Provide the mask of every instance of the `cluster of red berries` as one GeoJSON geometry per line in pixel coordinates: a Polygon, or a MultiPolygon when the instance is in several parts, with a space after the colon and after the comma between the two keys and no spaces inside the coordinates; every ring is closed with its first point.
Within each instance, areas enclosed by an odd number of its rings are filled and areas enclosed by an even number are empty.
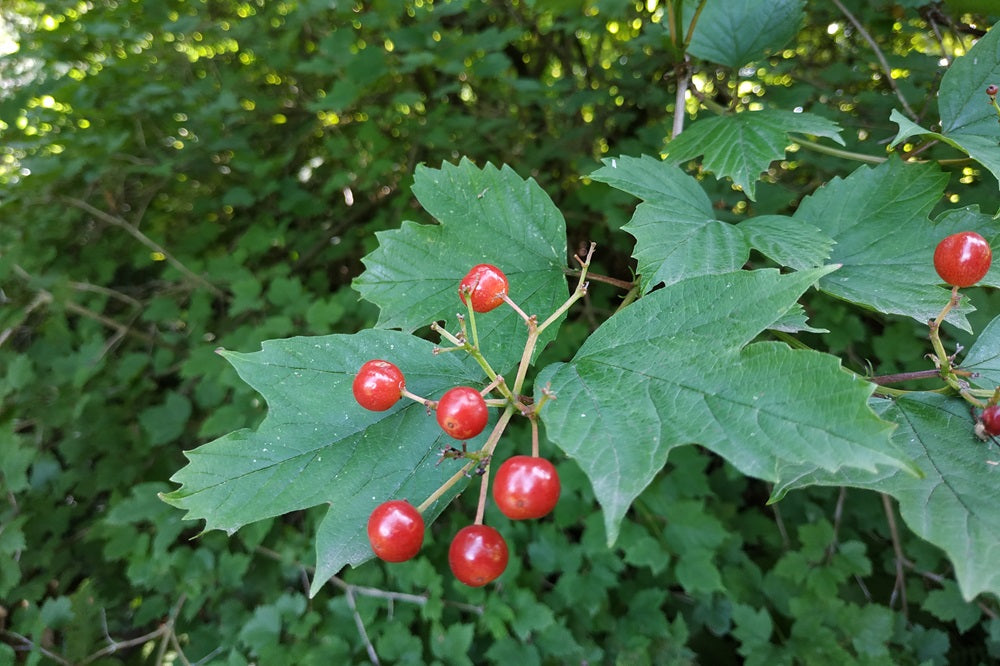
{"type": "MultiPolygon", "coordinates": [[[[480,434],[488,423],[489,413],[484,393],[472,387],[462,386],[450,388],[435,403],[406,392],[404,375],[396,365],[386,360],[376,359],[363,364],[353,382],[353,396],[362,407],[375,411],[388,411],[402,396],[414,399],[435,410],[438,424],[450,437],[463,442],[480,434]]],[[[547,459],[517,454],[501,463],[492,484],[492,496],[497,507],[508,518],[516,520],[539,518],[548,514],[557,503],[561,487],[556,469],[547,459]]],[[[456,578],[464,584],[475,587],[483,586],[499,577],[507,566],[509,555],[506,541],[495,528],[480,523],[463,527],[454,537],[449,547],[449,565],[456,578]]],[[[382,503],[370,514],[367,532],[374,555],[387,562],[401,562],[413,558],[422,546],[425,526],[421,511],[406,500],[395,499],[382,503]]],[[[459,285],[459,298],[476,313],[490,312],[507,300],[508,280],[503,272],[490,264],[480,264],[471,269],[459,285]]]]}

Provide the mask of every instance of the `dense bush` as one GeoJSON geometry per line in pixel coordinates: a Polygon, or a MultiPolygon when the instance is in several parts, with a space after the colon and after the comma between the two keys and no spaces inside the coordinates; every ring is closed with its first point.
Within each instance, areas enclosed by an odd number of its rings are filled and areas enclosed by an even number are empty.
{"type": "MultiPolygon", "coordinates": [[[[13,0],[0,9],[15,49],[0,60],[0,440],[0,663],[811,663],[984,663],[1000,658],[999,448],[976,440],[968,405],[955,394],[966,380],[982,401],[1000,381],[996,291],[972,287],[941,329],[946,355],[963,345],[976,378],[934,373],[927,324],[949,300],[929,261],[944,229],[975,228],[995,242],[1000,129],[985,90],[1000,79],[1000,35],[976,3],[755,1],[445,2],[206,1],[43,3],[13,0]],[[596,242],[590,289],[541,347],[534,365],[558,395],[542,412],[541,453],[558,462],[563,494],[551,518],[513,523],[488,506],[486,522],[502,528],[513,557],[498,584],[475,590],[456,583],[445,565],[450,536],[477,511],[476,491],[461,495],[430,525],[421,555],[404,564],[351,566],[333,526],[361,504],[326,505],[329,479],[306,469],[289,502],[251,497],[224,517],[218,505],[192,500],[198,445],[268,433],[268,404],[333,419],[348,409],[340,394],[319,394],[271,376],[247,385],[238,374],[270,353],[316,343],[313,337],[260,347],[264,340],[333,335],[347,361],[392,341],[422,349],[438,337],[422,325],[456,307],[417,286],[404,300],[379,290],[408,266],[446,281],[453,301],[461,263],[488,251],[530,273],[556,291],[591,241],[596,242]],[[828,460],[798,450],[784,456],[782,428],[722,429],[692,408],[657,449],[633,434],[672,409],[656,391],[637,397],[631,373],[597,386],[595,405],[625,398],[624,419],[576,419],[572,371],[588,381],[586,363],[617,347],[629,373],[668,337],[678,357],[658,371],[706,376],[707,395],[746,397],[800,377],[799,406],[809,424],[831,418],[828,460]],[[531,224],[503,208],[525,190],[546,216],[546,269],[538,270],[509,239],[531,224]],[[428,228],[448,234],[449,246],[413,261],[399,247],[428,228]],[[687,335],[726,288],[743,302],[697,336],[687,335]],[[499,206],[481,218],[449,214],[446,199],[499,206]],[[607,475],[599,454],[622,445],[629,474],[607,475]],[[863,407],[874,387],[863,377],[906,374],[863,407]],[[776,452],[749,445],[756,433],[776,436],[776,452]],[[694,230],[695,243],[671,235],[673,228],[694,230]]],[[[510,367],[521,353],[506,342],[520,324],[512,313],[486,343],[510,367]]],[[[505,439],[530,441],[530,424],[514,421],[505,439]]],[[[452,373],[475,382],[475,367],[454,356],[452,373]]],[[[982,284],[1000,286],[996,267],[982,284]]]]}

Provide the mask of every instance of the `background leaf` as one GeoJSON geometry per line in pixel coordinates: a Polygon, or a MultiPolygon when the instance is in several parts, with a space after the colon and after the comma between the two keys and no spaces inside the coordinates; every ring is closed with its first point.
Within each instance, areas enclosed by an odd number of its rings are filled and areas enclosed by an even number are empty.
{"type": "Polygon", "coordinates": [[[668,161],[675,164],[703,155],[703,168],[721,177],[728,177],[745,192],[749,199],[755,200],[756,181],[772,162],[785,157],[785,150],[791,141],[789,133],[794,132],[831,138],[841,145],[840,129],[835,123],[814,114],[771,109],[713,117],[693,123],[667,145],[668,161]]]}
{"type": "MultiPolygon", "coordinates": [[[[544,319],[569,296],[563,269],[566,264],[566,231],[562,215],[534,180],[524,180],[508,167],[499,169],[488,163],[481,169],[465,158],[457,166],[445,162],[439,170],[418,166],[412,188],[417,199],[441,224],[424,226],[405,221],[400,229],[377,233],[379,247],[362,260],[367,269],[352,283],[364,298],[381,307],[377,326],[412,331],[436,321],[446,321],[449,329],[456,333],[455,314],[466,311],[458,297],[458,284],[471,267],[480,263],[493,263],[508,275],[511,298],[529,314],[537,314],[544,319]]],[[[481,351],[502,375],[520,358],[520,351],[507,342],[524,333],[524,322],[510,307],[504,306],[477,317],[481,351]]],[[[544,331],[539,349],[557,333],[558,325],[544,331]]]]}
{"type": "Polygon", "coordinates": [[[557,398],[541,412],[547,436],[580,464],[590,480],[604,513],[608,543],[614,542],[625,511],[666,462],[670,449],[695,442],[721,455],[746,474],[775,482],[783,464],[799,464],[833,470],[846,466],[872,470],[887,466],[914,469],[889,441],[890,425],[878,419],[865,404],[874,387],[843,372],[835,357],[808,351],[794,351],[779,343],[747,343],[792,308],[800,294],[831,268],[807,270],[783,276],[773,269],[687,279],[654,292],[608,320],[584,344],[570,363],[552,365],[541,372],[536,385],[550,385],[557,398]]]}
{"type": "MultiPolygon", "coordinates": [[[[434,400],[452,386],[482,383],[482,370],[472,361],[456,354],[434,355],[432,343],[397,331],[369,330],[354,334],[265,341],[259,353],[224,352],[243,380],[263,395],[268,404],[268,415],[256,430],[241,429],[185,453],[190,462],[170,479],[182,487],[161,497],[186,512],[186,518],[206,521],[205,530],[218,529],[231,533],[247,523],[322,504],[331,505],[317,539],[317,570],[313,593],[346,564],[357,565],[373,557],[364,531],[368,514],[378,504],[390,498],[405,498],[418,505],[458,469],[455,464],[438,464],[441,450],[455,441],[445,435],[424,406],[404,398],[387,412],[370,412],[357,405],[350,388],[357,369],[370,358],[386,358],[396,363],[404,373],[408,390],[434,400]]],[[[461,482],[427,514],[429,523],[461,488],[461,482]]]]}
{"type": "Polygon", "coordinates": [[[896,470],[884,469],[874,474],[858,469],[845,469],[832,473],[827,470],[816,470],[790,482],[781,491],[807,484],[820,483],[868,488],[889,494],[896,498],[904,521],[916,534],[944,550],[951,562],[963,596],[968,601],[984,591],[1000,596],[1000,514],[997,510],[997,487],[1000,482],[1000,452],[995,444],[983,443],[974,436],[972,419],[966,402],[960,398],[917,392],[895,400],[874,400],[873,405],[878,415],[899,424],[892,441],[926,473],[922,479],[896,470]]]}
{"type": "Polygon", "coordinates": [[[934,133],[916,124],[894,109],[889,118],[901,127],[891,145],[895,146],[911,136],[921,134],[944,141],[964,152],[984,166],[1000,181],[1000,118],[986,96],[986,86],[1000,82],[1000,32],[993,27],[970,48],[966,54],[956,59],[943,76],[938,97],[941,130],[934,133]]]}
{"type": "MultiPolygon", "coordinates": [[[[789,41],[798,30],[803,18],[804,0],[708,0],[700,16],[688,50],[692,55],[729,67],[738,68],[779,48],[789,41]]],[[[696,3],[690,2],[685,5],[685,23],[689,24],[696,3]]]]}
{"type": "MultiPolygon", "coordinates": [[[[944,229],[932,227],[927,216],[941,195],[948,178],[935,165],[907,165],[894,158],[874,168],[861,166],[845,179],[836,178],[803,200],[793,217],[813,224],[836,241],[829,260],[842,265],[842,269],[820,281],[820,288],[833,296],[889,314],[905,315],[923,323],[937,316],[950,297],[950,290],[943,287],[933,267],[932,256],[937,242],[946,234],[944,229]]],[[[965,314],[972,310],[967,301],[947,315],[948,321],[964,330],[970,330],[965,314]]]]}

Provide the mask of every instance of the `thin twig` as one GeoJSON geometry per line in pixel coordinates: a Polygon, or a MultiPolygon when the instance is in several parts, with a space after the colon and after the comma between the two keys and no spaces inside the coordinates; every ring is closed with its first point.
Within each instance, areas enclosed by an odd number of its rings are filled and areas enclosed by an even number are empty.
{"type": "Polygon", "coordinates": [[[833,517],[833,538],[827,548],[826,559],[829,564],[837,549],[837,545],[839,541],[839,528],[840,530],[843,514],[843,510],[846,499],[847,490],[845,486],[841,486],[837,501],[835,507],[833,517]]]}
{"type": "Polygon", "coordinates": [[[226,298],[224,292],[201,276],[195,273],[181,262],[162,246],[154,241],[132,224],[119,217],[105,212],[80,199],[73,197],[61,197],[60,200],[81,209],[106,223],[123,229],[152,251],[161,255],[176,269],[200,286],[208,290],[214,295],[220,298],[226,298]]]}
{"type": "Polygon", "coordinates": [[[363,621],[357,609],[355,601],[353,589],[349,588],[344,590],[348,605],[352,612],[354,617],[357,629],[365,646],[369,659],[372,664],[380,665],[380,661],[368,635],[363,621]]]}
{"type": "Polygon", "coordinates": [[[832,0],[834,3],[871,47],[881,66],[886,77],[888,83],[909,117],[915,121],[918,117],[898,88],[892,75],[892,70],[879,46],[854,15],[844,6],[840,0],[832,0]]]}
{"type": "Polygon", "coordinates": [[[678,62],[675,66],[675,83],[676,87],[675,96],[675,107],[672,128],[671,139],[675,138],[683,131],[685,119],[686,107],[686,94],[690,78],[690,74],[691,70],[686,52],[683,60],[678,62]]]}
{"type": "MultiPolygon", "coordinates": [[[[175,621],[186,600],[186,595],[182,594],[171,610],[166,621],[155,630],[144,635],[124,641],[116,641],[106,633],[106,637],[111,642],[108,646],[86,657],[78,663],[78,666],[84,666],[102,657],[114,654],[120,650],[144,644],[162,637],[161,646],[154,664],[162,664],[166,646],[174,632],[175,621]]],[[[184,664],[191,666],[178,646],[177,651],[184,664]]]]}
{"type": "Polygon", "coordinates": [[[25,648],[31,651],[36,651],[59,664],[66,666],[71,666],[73,664],[60,656],[41,646],[36,644],[30,639],[25,636],[9,630],[3,630],[0,635],[14,640],[20,642],[20,647],[25,648]]]}
{"type": "MultiPolygon", "coordinates": [[[[422,606],[428,604],[428,596],[386,590],[348,583],[338,576],[332,576],[328,582],[344,591],[350,590],[362,596],[382,599],[390,602],[397,601],[412,603],[422,606]]],[[[276,562],[288,563],[288,559],[277,552],[264,546],[257,546],[254,551],[276,562]]],[[[484,611],[482,607],[444,599],[444,603],[481,616],[484,611]]],[[[311,575],[316,573],[314,567],[294,561],[290,563],[311,575]]]]}
{"type": "Polygon", "coordinates": [[[75,290],[101,294],[124,302],[134,307],[141,307],[141,302],[134,298],[114,289],[83,282],[72,281],[68,284],[75,290]]]}
{"type": "Polygon", "coordinates": [[[889,495],[882,493],[881,497],[889,528],[895,557],[896,580],[890,601],[890,608],[898,590],[904,618],[908,619],[908,610],[905,583],[905,572],[904,567],[906,559],[903,553],[898,528],[896,523],[895,514],[889,495]]]}
{"type": "MultiPolygon", "coordinates": [[[[70,301],[64,301],[58,303],[68,311],[96,321],[109,328],[113,329],[120,335],[130,335],[139,339],[150,345],[162,344],[151,336],[136,330],[104,315],[70,301]]],[[[36,291],[36,298],[28,307],[25,312],[29,312],[41,304],[47,304],[56,302],[52,293],[42,287],[33,287],[36,291]]],[[[14,270],[21,278],[30,283],[34,279],[19,266],[15,265],[14,270]]],[[[1,345],[10,334],[5,330],[0,338],[1,345]]]]}
{"type": "Polygon", "coordinates": [[[786,529],[778,503],[770,504],[775,520],[775,522],[782,540],[782,544],[785,549],[789,548],[791,543],[786,529]]]}

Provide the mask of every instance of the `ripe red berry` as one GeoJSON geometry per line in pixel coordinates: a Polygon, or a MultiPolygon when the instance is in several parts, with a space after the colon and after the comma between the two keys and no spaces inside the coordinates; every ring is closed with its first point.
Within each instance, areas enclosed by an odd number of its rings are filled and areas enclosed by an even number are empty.
{"type": "Polygon", "coordinates": [[[449,548],[449,564],[453,573],[460,582],[472,587],[480,587],[494,580],[501,575],[507,566],[509,555],[505,541],[498,531],[491,527],[483,525],[471,525],[463,528],[456,534],[449,548]]]}
{"type": "Polygon", "coordinates": [[[986,94],[991,97],[996,97],[998,93],[998,86],[994,84],[989,84],[986,89],[986,94]]]}
{"type": "Polygon", "coordinates": [[[983,278],[990,268],[992,253],[989,243],[980,235],[970,231],[964,231],[946,237],[936,247],[933,258],[935,268],[942,280],[955,287],[970,287],[983,278]]]}
{"type": "Polygon", "coordinates": [[[503,301],[503,297],[508,291],[508,281],[506,275],[498,268],[489,264],[480,264],[473,267],[462,280],[459,287],[459,295],[462,302],[466,304],[466,296],[470,299],[473,310],[480,313],[488,312],[499,306],[503,301]]]}
{"type": "Polygon", "coordinates": [[[415,556],[421,547],[424,536],[424,521],[420,513],[406,500],[390,500],[379,505],[371,514],[367,526],[367,533],[372,549],[377,557],[388,562],[400,562],[408,560],[415,556]]]}
{"type": "Polygon", "coordinates": [[[360,369],[353,382],[352,388],[355,399],[363,407],[372,411],[386,411],[398,401],[405,386],[404,376],[397,366],[388,361],[375,359],[366,362],[360,369]]]}
{"type": "Polygon", "coordinates": [[[439,400],[436,408],[437,412],[437,421],[444,431],[452,437],[459,440],[466,440],[474,437],[482,432],[488,421],[488,409],[484,399],[476,389],[469,387],[456,387],[447,391],[439,400]]]}
{"type": "Polygon", "coordinates": [[[547,459],[522,455],[506,459],[499,468],[494,479],[492,490],[494,501],[502,513],[509,518],[516,520],[539,518],[548,514],[555,506],[559,497],[561,486],[555,467],[547,459]]]}
{"type": "Polygon", "coordinates": [[[980,418],[980,422],[985,433],[991,436],[1000,436],[1000,405],[991,405],[985,408],[980,418]]]}

